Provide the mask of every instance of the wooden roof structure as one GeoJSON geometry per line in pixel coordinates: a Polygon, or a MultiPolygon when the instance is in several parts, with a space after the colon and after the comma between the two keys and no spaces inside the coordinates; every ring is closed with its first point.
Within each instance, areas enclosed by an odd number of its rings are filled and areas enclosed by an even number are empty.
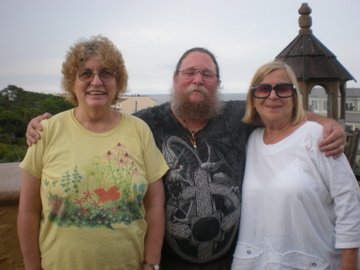
{"type": "Polygon", "coordinates": [[[294,68],[297,73],[297,78],[303,97],[304,108],[308,110],[308,97],[313,87],[319,85],[324,88],[328,96],[328,117],[336,119],[345,119],[345,113],[346,95],[345,90],[347,81],[352,80],[356,81],[355,79],[336,58],[336,56],[312,34],[311,25],[312,27],[311,8],[304,2],[298,11],[301,16],[299,18],[299,24],[300,28],[298,36],[281,52],[274,59],[285,62],[294,68]],[[341,93],[340,118],[338,115],[338,94],[341,93]]]}

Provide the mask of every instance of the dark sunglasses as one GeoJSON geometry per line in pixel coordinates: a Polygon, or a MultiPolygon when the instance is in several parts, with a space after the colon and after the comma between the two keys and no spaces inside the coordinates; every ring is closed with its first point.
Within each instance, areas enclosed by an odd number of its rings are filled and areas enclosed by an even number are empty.
{"type": "Polygon", "coordinates": [[[253,86],[252,89],[253,96],[260,99],[265,99],[269,97],[273,89],[276,93],[279,98],[288,98],[293,96],[295,91],[295,87],[293,84],[289,83],[280,83],[273,86],[270,84],[262,83],[264,84],[258,84],[253,86]]]}

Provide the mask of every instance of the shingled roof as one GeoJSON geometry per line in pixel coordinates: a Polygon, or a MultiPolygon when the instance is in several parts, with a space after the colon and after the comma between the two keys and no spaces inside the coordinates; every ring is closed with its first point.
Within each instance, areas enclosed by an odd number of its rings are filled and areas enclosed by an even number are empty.
{"type": "Polygon", "coordinates": [[[339,80],[344,82],[350,80],[356,80],[343,66],[336,58],[336,56],[312,34],[312,30],[310,28],[312,24],[312,20],[310,15],[311,9],[307,3],[303,3],[299,10],[300,17],[299,22],[300,29],[299,34],[284,50],[275,57],[275,59],[285,62],[292,66],[297,72],[298,79],[305,81],[314,79],[315,80],[339,80]]]}

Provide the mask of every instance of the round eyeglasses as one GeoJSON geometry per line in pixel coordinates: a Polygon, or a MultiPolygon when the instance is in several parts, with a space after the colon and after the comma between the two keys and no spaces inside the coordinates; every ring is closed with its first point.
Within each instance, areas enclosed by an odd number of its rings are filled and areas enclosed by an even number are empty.
{"type": "Polygon", "coordinates": [[[295,92],[296,88],[295,87],[292,83],[280,83],[273,86],[270,84],[262,83],[264,84],[258,84],[253,86],[251,90],[255,98],[261,99],[265,99],[269,97],[272,91],[273,90],[274,90],[279,98],[288,98],[293,96],[295,92]]]}
{"type": "Polygon", "coordinates": [[[114,73],[109,71],[110,70],[101,70],[100,72],[96,73],[91,70],[84,70],[78,73],[78,75],[79,79],[84,82],[91,82],[94,78],[95,75],[99,75],[98,76],[102,82],[107,82],[112,80],[113,78],[114,80],[115,75],[114,73]]]}

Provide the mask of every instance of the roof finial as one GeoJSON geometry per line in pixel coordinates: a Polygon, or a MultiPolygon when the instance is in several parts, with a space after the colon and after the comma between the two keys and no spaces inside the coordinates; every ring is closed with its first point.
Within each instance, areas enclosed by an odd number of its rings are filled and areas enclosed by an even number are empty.
{"type": "Polygon", "coordinates": [[[301,29],[299,30],[299,34],[310,33],[312,33],[312,31],[310,28],[312,25],[312,19],[310,15],[312,10],[311,9],[308,5],[307,3],[303,3],[299,10],[298,11],[301,15],[299,18],[299,25],[301,29]]]}

